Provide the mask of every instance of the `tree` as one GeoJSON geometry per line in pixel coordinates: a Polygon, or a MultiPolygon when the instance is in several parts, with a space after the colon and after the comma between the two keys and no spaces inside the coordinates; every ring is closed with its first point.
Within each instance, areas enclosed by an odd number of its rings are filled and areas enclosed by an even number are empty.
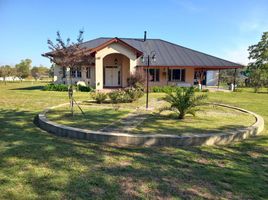
{"type": "Polygon", "coordinates": [[[49,77],[49,70],[48,68],[41,65],[38,67],[34,66],[31,70],[31,74],[33,78],[34,76],[35,80],[41,79],[39,78],[43,77],[49,77]]]}
{"type": "Polygon", "coordinates": [[[0,77],[3,77],[3,80],[6,85],[6,77],[10,76],[12,71],[11,66],[7,65],[3,65],[5,66],[1,66],[0,69],[0,77]]]}
{"type": "Polygon", "coordinates": [[[195,112],[199,110],[198,106],[200,106],[204,104],[207,97],[207,95],[203,95],[195,96],[194,87],[189,87],[191,88],[177,88],[175,92],[176,93],[169,92],[165,98],[163,99],[166,101],[171,104],[169,105],[171,106],[160,109],[160,113],[161,112],[165,110],[171,110],[177,113],[178,113],[178,118],[180,119],[184,119],[186,114],[190,114],[194,116],[195,116],[195,112]]]}
{"type": "Polygon", "coordinates": [[[70,101],[70,105],[72,116],[73,114],[73,105],[75,101],[74,102],[73,95],[73,85],[72,81],[71,70],[74,69],[90,64],[93,60],[92,56],[90,55],[90,51],[85,47],[82,45],[83,41],[83,35],[84,31],[80,30],[79,33],[76,43],[72,42],[71,42],[70,38],[67,38],[66,42],[63,40],[59,31],[57,33],[56,42],[58,43],[54,44],[49,38],[47,42],[50,50],[52,51],[50,52],[42,55],[49,58],[51,62],[59,66],[67,68],[69,72],[67,75],[68,89],[68,93],[70,101]]]}
{"type": "Polygon", "coordinates": [[[26,60],[21,60],[21,62],[20,63],[15,65],[16,70],[17,74],[17,75],[21,80],[28,77],[30,74],[30,70],[32,61],[29,59],[24,59],[26,60]]]}
{"type": "Polygon", "coordinates": [[[264,32],[261,39],[257,44],[249,46],[248,50],[249,52],[249,59],[253,61],[249,63],[248,67],[248,71],[250,80],[250,84],[254,87],[256,93],[261,87],[268,87],[268,32],[264,32]]]}

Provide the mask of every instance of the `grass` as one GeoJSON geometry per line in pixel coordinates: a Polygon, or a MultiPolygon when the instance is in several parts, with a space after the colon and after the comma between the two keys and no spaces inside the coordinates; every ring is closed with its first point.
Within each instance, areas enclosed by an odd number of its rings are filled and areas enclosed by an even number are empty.
{"type": "Polygon", "coordinates": [[[195,117],[189,116],[182,120],[178,120],[176,115],[170,115],[170,112],[159,115],[160,114],[152,114],[145,120],[140,124],[137,127],[133,132],[134,133],[143,134],[141,133],[152,134],[164,134],[187,135],[197,134],[212,133],[220,133],[236,129],[243,128],[247,127],[251,125],[255,122],[255,118],[251,115],[238,111],[218,106],[211,106],[203,106],[199,112],[197,112],[195,117]]]}
{"type": "MultiPolygon", "coordinates": [[[[267,127],[261,136],[226,146],[206,147],[160,148],[144,148],[111,146],[90,142],[56,137],[40,130],[32,123],[34,116],[46,107],[67,102],[67,93],[55,92],[45,92],[38,89],[30,89],[34,86],[41,86],[29,83],[9,83],[5,85],[0,85],[1,100],[0,98],[0,199],[162,199],[268,199],[267,187],[268,181],[268,135],[267,127]],[[29,88],[22,90],[17,88],[29,88]]],[[[253,94],[250,90],[236,93],[208,93],[210,101],[221,102],[241,107],[255,112],[263,116],[266,124],[268,123],[268,93],[253,94]]],[[[88,98],[88,93],[75,93],[77,100],[84,100],[88,98]]]]}
{"type": "Polygon", "coordinates": [[[84,111],[85,115],[82,114],[76,106],[75,109],[76,115],[72,116],[68,107],[62,107],[49,111],[47,114],[48,119],[49,119],[60,124],[62,124],[74,127],[88,129],[92,130],[96,130],[96,131],[106,126],[119,120],[124,117],[126,117],[130,110],[125,109],[121,109],[117,111],[111,108],[104,108],[101,106],[98,106],[94,107],[82,107],[83,111],[84,111]]]}

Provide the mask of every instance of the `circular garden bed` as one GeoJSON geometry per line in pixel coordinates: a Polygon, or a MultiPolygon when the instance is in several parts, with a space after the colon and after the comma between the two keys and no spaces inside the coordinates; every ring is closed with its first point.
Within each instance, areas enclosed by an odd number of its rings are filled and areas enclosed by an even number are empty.
{"type": "Polygon", "coordinates": [[[261,132],[263,128],[263,119],[259,116],[249,111],[230,106],[217,104],[202,106],[202,110],[197,112],[195,117],[189,116],[182,120],[177,119],[176,115],[168,110],[160,114],[157,109],[149,111],[133,106],[116,106],[109,104],[81,103],[81,106],[86,114],[84,115],[77,109],[74,116],[70,115],[68,104],[61,105],[48,110],[38,116],[38,123],[40,127],[50,132],[61,136],[91,140],[109,143],[114,143],[122,145],[141,145],[146,146],[163,145],[168,146],[191,145],[201,145],[224,144],[243,139],[251,135],[255,135],[261,132]]]}
{"type": "Polygon", "coordinates": [[[160,134],[186,136],[200,134],[214,134],[231,131],[238,129],[245,128],[254,124],[256,120],[254,116],[249,113],[234,109],[217,105],[212,105],[202,106],[201,110],[197,112],[195,117],[190,115],[182,120],[177,119],[175,113],[168,111],[163,112],[160,114],[157,109],[147,112],[141,109],[139,110],[133,108],[127,109],[124,107],[119,109],[108,104],[96,104],[93,103],[89,104],[82,104],[81,106],[86,115],[83,115],[77,108],[77,110],[74,116],[71,115],[67,105],[50,110],[47,114],[48,119],[57,123],[73,127],[87,129],[97,131],[102,131],[106,127],[110,127],[111,132],[121,132],[133,134],[160,134]],[[137,115],[143,116],[141,120],[138,120],[134,125],[132,122],[130,130],[128,127],[131,122],[123,124],[121,119],[127,118],[130,122],[132,117],[126,118],[132,113],[137,113],[137,115]]]}

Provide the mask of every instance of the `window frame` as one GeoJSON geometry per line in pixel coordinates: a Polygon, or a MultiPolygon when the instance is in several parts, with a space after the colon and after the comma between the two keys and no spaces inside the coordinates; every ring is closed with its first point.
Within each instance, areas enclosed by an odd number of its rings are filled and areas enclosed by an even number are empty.
{"type": "Polygon", "coordinates": [[[82,69],[80,67],[76,69],[76,78],[82,78],[82,69]]]}
{"type": "MultiPolygon", "coordinates": [[[[160,69],[158,68],[149,68],[149,82],[160,82],[160,69]],[[152,74],[151,72],[152,70],[152,74]],[[151,78],[153,79],[150,79],[151,78]]],[[[145,71],[145,75],[147,75],[147,68],[145,68],[144,71],[145,71]]]]}
{"type": "Polygon", "coordinates": [[[72,78],[76,78],[77,72],[76,74],[76,69],[72,69],[71,72],[71,76],[72,78]]]}
{"type": "Polygon", "coordinates": [[[176,68],[174,69],[168,69],[168,81],[171,82],[185,82],[185,79],[186,69],[176,68]],[[174,79],[174,70],[179,70],[179,79],[174,79]]]}

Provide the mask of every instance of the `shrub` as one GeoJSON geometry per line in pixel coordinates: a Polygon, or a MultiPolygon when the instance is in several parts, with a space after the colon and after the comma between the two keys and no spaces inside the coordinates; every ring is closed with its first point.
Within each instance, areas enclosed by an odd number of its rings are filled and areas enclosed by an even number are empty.
{"type": "Polygon", "coordinates": [[[134,72],[136,73],[130,75],[130,76],[127,80],[128,86],[132,88],[137,88],[142,87],[142,89],[145,81],[145,80],[141,73],[137,72],[134,72]]]}
{"type": "Polygon", "coordinates": [[[152,92],[157,93],[166,93],[175,92],[177,88],[180,88],[177,86],[153,86],[151,89],[152,92]]]}
{"type": "Polygon", "coordinates": [[[201,92],[199,88],[198,87],[194,87],[194,92],[201,92]]]}
{"type": "Polygon", "coordinates": [[[90,92],[94,91],[94,88],[93,88],[89,86],[77,85],[77,90],[83,92],[90,92]]]}
{"type": "Polygon", "coordinates": [[[51,84],[46,84],[48,85],[44,86],[43,90],[48,91],[68,91],[68,86],[64,84],[59,84],[49,83],[51,84]]]}
{"type": "Polygon", "coordinates": [[[128,96],[129,96],[130,101],[135,101],[142,97],[144,94],[144,92],[140,89],[126,89],[125,91],[128,96]]]}
{"type": "Polygon", "coordinates": [[[92,99],[96,101],[96,103],[99,103],[100,104],[104,102],[107,98],[107,94],[103,92],[93,92],[95,93],[91,93],[91,95],[92,99]]]}
{"type": "Polygon", "coordinates": [[[138,99],[143,96],[144,92],[140,89],[136,89],[132,88],[132,89],[119,90],[113,91],[109,93],[108,94],[109,98],[110,98],[112,103],[116,104],[117,103],[126,103],[136,101],[138,99]]]}
{"type": "Polygon", "coordinates": [[[202,92],[209,92],[209,89],[202,89],[202,92]]]}
{"type": "Polygon", "coordinates": [[[171,106],[162,108],[160,111],[161,112],[165,110],[171,110],[177,113],[178,113],[178,118],[180,119],[184,119],[185,115],[188,114],[195,116],[195,112],[199,110],[198,107],[199,106],[203,105],[205,100],[207,97],[208,96],[204,95],[195,96],[195,92],[193,87],[189,87],[191,88],[178,88],[175,93],[167,93],[167,96],[163,99],[166,101],[171,104],[169,105],[171,106]]]}
{"type": "Polygon", "coordinates": [[[120,103],[124,101],[125,91],[121,90],[116,90],[114,91],[113,91],[109,93],[108,94],[109,98],[110,98],[112,103],[117,104],[115,103],[120,103]]]}

